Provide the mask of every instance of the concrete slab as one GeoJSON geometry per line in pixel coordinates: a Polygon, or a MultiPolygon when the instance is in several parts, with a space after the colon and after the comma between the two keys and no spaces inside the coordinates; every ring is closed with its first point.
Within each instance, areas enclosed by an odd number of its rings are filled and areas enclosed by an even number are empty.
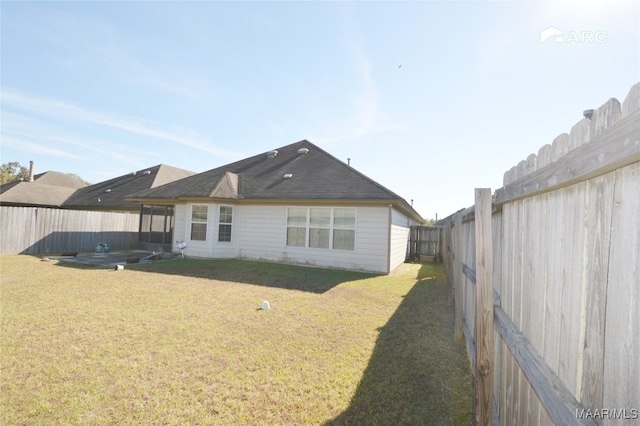
{"type": "Polygon", "coordinates": [[[138,250],[135,251],[130,251],[103,253],[87,253],[79,254],[75,257],[69,256],[47,256],[51,259],[57,259],[67,261],[115,268],[116,265],[125,265],[130,262],[134,259],[138,259],[140,263],[160,261],[176,257],[173,253],[161,253],[159,259],[154,252],[138,250]]]}

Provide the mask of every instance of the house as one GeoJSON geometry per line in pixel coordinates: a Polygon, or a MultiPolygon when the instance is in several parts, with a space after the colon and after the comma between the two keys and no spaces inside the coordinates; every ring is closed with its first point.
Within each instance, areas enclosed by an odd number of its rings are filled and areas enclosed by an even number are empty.
{"type": "Polygon", "coordinates": [[[56,171],[49,171],[38,174],[34,174],[34,162],[30,162],[30,175],[28,180],[18,180],[0,185],[0,205],[7,206],[32,207],[46,207],[59,208],[78,189],[87,185],[72,176],[56,171]]]}
{"type": "Polygon", "coordinates": [[[146,189],[155,188],[163,185],[196,174],[194,172],[162,164],[137,171],[78,189],[61,204],[63,208],[79,210],[92,210],[126,212],[137,212],[141,209],[139,203],[125,200],[125,197],[129,194],[146,189]]]}
{"type": "Polygon", "coordinates": [[[78,189],[62,204],[61,208],[79,210],[92,210],[135,213],[140,215],[139,239],[138,248],[152,250],[160,249],[166,251],[171,250],[172,232],[174,221],[174,211],[172,206],[165,205],[152,207],[142,206],[137,202],[124,199],[128,194],[158,187],[166,184],[196,174],[194,172],[162,164],[154,166],[78,189]]]}
{"type": "Polygon", "coordinates": [[[178,241],[187,243],[184,255],[207,258],[237,258],[383,273],[388,273],[405,261],[410,225],[423,223],[423,219],[404,199],[308,141],[304,140],[286,146],[151,189],[140,191],[126,198],[130,201],[137,201],[145,208],[155,209],[162,206],[175,209],[175,226],[173,230],[172,251],[178,251],[178,241]]]}

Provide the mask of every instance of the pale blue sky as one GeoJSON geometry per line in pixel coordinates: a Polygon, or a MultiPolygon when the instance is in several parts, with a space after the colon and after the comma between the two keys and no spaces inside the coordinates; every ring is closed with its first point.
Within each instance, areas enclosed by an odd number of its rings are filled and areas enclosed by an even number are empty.
{"type": "Polygon", "coordinates": [[[37,172],[52,170],[74,173],[94,183],[161,163],[200,172],[306,138],[354,167],[410,201],[425,218],[442,217],[473,204],[474,187],[501,188],[503,173],[580,120],[584,109],[596,108],[614,96],[622,102],[630,87],[640,80],[640,2],[623,2],[161,2],[1,2],[1,162],[35,160],[37,172]],[[563,31],[563,42],[540,41],[540,32],[551,25],[563,31]],[[590,33],[594,42],[580,39],[590,33]]]}

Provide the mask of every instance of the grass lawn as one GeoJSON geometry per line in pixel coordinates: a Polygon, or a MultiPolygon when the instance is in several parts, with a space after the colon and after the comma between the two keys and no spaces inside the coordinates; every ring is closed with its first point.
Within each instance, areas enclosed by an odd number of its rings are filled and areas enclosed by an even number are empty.
{"type": "Polygon", "coordinates": [[[442,265],[405,264],[389,276],[382,276],[251,262],[178,259],[126,268],[121,271],[43,261],[33,256],[4,256],[0,258],[1,347],[0,414],[5,425],[44,424],[86,425],[141,424],[296,424],[378,424],[455,425],[471,423],[472,405],[471,377],[463,345],[453,345],[453,309],[447,302],[448,293],[442,265]],[[271,310],[258,310],[263,299],[270,302],[271,310]]]}

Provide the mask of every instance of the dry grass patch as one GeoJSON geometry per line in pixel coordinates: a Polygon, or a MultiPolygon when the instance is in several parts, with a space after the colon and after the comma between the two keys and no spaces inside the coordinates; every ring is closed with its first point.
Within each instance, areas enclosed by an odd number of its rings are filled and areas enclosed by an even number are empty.
{"type": "Polygon", "coordinates": [[[359,423],[365,418],[376,423],[427,424],[438,418],[441,424],[469,424],[471,407],[470,378],[463,348],[452,344],[452,310],[446,303],[446,288],[439,268],[405,265],[390,277],[239,261],[174,260],[117,271],[87,267],[66,267],[27,256],[1,257],[1,410],[5,424],[288,424],[359,423]],[[261,300],[270,300],[272,310],[258,311],[261,300]]]}

